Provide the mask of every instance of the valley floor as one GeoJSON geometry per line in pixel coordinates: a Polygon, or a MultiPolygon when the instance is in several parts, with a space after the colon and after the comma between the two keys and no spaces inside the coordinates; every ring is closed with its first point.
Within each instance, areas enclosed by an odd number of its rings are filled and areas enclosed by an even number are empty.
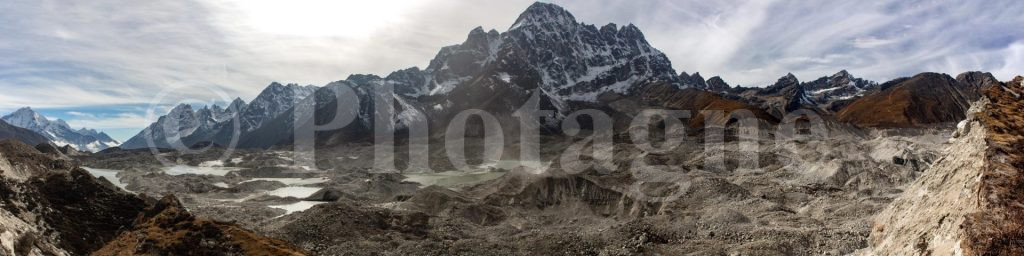
{"type": "MultiPolygon", "coordinates": [[[[189,210],[200,217],[231,222],[321,255],[379,254],[390,255],[534,255],[538,254],[613,255],[657,254],[668,255],[844,255],[869,246],[873,217],[887,207],[950,146],[951,127],[914,130],[878,130],[868,133],[838,133],[823,139],[794,142],[776,142],[768,135],[756,141],[759,149],[754,155],[739,150],[740,141],[706,142],[693,135],[670,152],[651,155],[626,143],[616,143],[614,164],[628,171],[566,173],[555,157],[575,142],[556,139],[545,140],[544,172],[507,163],[470,172],[410,173],[376,173],[372,167],[373,145],[351,145],[318,151],[317,168],[291,167],[293,156],[287,151],[239,151],[225,159],[217,159],[219,151],[201,155],[162,154],[175,162],[169,166],[154,160],[151,152],[125,152],[79,158],[98,175],[111,176],[103,170],[116,170],[119,182],[134,193],[152,195],[175,194],[189,210]],[[681,166],[674,182],[641,179],[655,165],[681,166]],[[705,147],[724,147],[723,154],[706,154],[705,147]],[[647,167],[630,167],[635,159],[643,159],[647,167]],[[717,167],[704,165],[719,159],[724,165],[717,167]],[[753,158],[758,159],[756,168],[745,167],[753,158]]],[[[432,154],[431,162],[441,162],[444,154],[432,154]]]]}

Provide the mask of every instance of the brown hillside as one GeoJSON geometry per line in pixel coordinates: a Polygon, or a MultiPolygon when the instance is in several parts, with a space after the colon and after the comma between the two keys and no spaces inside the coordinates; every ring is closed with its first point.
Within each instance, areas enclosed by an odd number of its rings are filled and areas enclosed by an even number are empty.
{"type": "Polygon", "coordinates": [[[745,109],[753,112],[756,117],[771,123],[777,123],[778,121],[775,117],[760,109],[754,106],[738,101],[727,99],[715,93],[696,89],[677,89],[665,84],[646,86],[638,93],[642,98],[650,104],[671,109],[688,110],[692,111],[693,117],[690,122],[690,127],[703,127],[705,122],[705,117],[698,111],[707,110],[717,110],[722,111],[727,115],[739,109],[745,109]]]}
{"type": "Polygon", "coordinates": [[[964,119],[970,103],[981,97],[974,85],[958,82],[948,75],[936,73],[922,73],[875,93],[870,94],[851,103],[837,114],[837,118],[841,121],[855,124],[864,127],[915,127],[926,124],[954,122],[964,119]]]}

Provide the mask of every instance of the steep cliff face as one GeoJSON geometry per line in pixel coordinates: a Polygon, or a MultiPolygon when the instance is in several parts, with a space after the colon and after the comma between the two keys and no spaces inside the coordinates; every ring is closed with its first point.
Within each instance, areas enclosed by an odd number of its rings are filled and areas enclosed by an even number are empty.
{"type": "Polygon", "coordinates": [[[1024,93],[1024,77],[1018,77],[1009,83],[990,86],[982,92],[982,99],[974,103],[942,157],[932,166],[883,212],[876,216],[871,236],[871,246],[859,253],[869,255],[1024,255],[1024,185],[1024,117],[1018,113],[1024,104],[1021,98],[1024,93]]]}

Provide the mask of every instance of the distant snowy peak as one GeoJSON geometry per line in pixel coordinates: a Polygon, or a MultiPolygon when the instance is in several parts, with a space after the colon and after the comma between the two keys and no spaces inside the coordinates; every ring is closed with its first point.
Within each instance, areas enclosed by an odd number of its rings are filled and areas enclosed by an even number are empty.
{"type": "Polygon", "coordinates": [[[699,72],[696,72],[692,75],[690,75],[686,72],[682,72],[679,76],[680,83],[683,87],[687,87],[699,89],[707,89],[708,85],[704,78],[700,74],[699,72]]]}
{"type": "Polygon", "coordinates": [[[730,85],[724,81],[721,77],[717,76],[712,77],[705,80],[699,72],[696,72],[691,75],[686,72],[682,72],[679,76],[679,80],[680,88],[692,88],[709,91],[723,93],[733,88],[730,85]]]}
{"type": "Polygon", "coordinates": [[[707,90],[717,92],[724,92],[729,90],[733,88],[719,76],[715,76],[710,78],[706,81],[707,90]]]}
{"type": "Polygon", "coordinates": [[[168,113],[160,117],[142,131],[125,142],[121,147],[126,148],[143,148],[151,146],[166,148],[170,146],[169,142],[186,140],[195,135],[206,135],[214,133],[223,124],[231,122],[236,115],[246,106],[245,102],[238,97],[226,107],[222,107],[216,104],[202,107],[197,110],[190,104],[180,104],[171,109],[168,113]]]}
{"type": "Polygon", "coordinates": [[[249,132],[257,129],[267,122],[283,114],[294,106],[295,102],[310,96],[320,87],[310,85],[284,84],[273,82],[263,89],[260,94],[249,103],[237,98],[226,107],[221,107],[217,105],[208,106],[195,110],[191,105],[185,104],[177,106],[141,132],[125,142],[124,148],[143,148],[153,146],[161,148],[166,148],[173,145],[168,144],[180,142],[187,146],[197,142],[211,142],[223,145],[228,145],[233,137],[236,126],[240,132],[249,132]],[[150,145],[151,140],[155,145],[150,145]]]}
{"type": "Polygon", "coordinates": [[[77,132],[84,135],[92,136],[96,138],[101,141],[111,142],[115,142],[115,144],[119,144],[112,138],[107,134],[93,129],[84,128],[80,128],[77,132]]]}
{"type": "Polygon", "coordinates": [[[72,129],[65,121],[58,119],[52,121],[28,107],[24,107],[8,115],[1,117],[4,121],[12,125],[33,131],[42,135],[55,144],[59,146],[69,145],[79,150],[85,150],[95,152],[111,147],[119,145],[119,142],[111,138],[107,134],[91,129],[83,128],[76,130],[72,129]]]}
{"type": "Polygon", "coordinates": [[[43,116],[37,113],[29,107],[23,107],[10,114],[3,117],[3,120],[12,125],[36,131],[40,131],[51,125],[51,122],[43,116]]]}
{"type": "Polygon", "coordinates": [[[272,119],[292,108],[297,99],[301,100],[313,94],[319,88],[311,85],[304,86],[293,84],[283,85],[274,81],[268,86],[254,99],[241,110],[239,117],[240,124],[243,131],[251,131],[260,127],[263,123],[272,119]]]}
{"type": "Polygon", "coordinates": [[[216,123],[224,122],[232,119],[247,105],[239,97],[234,100],[226,107],[222,107],[216,104],[204,107],[195,112],[201,121],[216,123]]]}
{"type": "Polygon", "coordinates": [[[840,100],[846,100],[861,96],[867,91],[877,87],[879,85],[872,81],[856,78],[846,70],[842,70],[830,76],[820,78],[814,81],[808,82],[803,85],[808,92],[810,96],[820,102],[824,102],[840,100]]]}

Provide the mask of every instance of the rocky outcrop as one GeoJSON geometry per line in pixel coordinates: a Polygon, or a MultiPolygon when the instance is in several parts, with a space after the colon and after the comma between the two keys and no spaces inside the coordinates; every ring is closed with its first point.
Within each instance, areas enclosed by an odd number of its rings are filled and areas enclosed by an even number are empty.
{"type": "Polygon", "coordinates": [[[338,202],[319,205],[303,212],[282,217],[265,228],[271,236],[292,242],[307,250],[323,255],[344,255],[356,252],[381,252],[394,249],[393,245],[403,240],[422,240],[428,235],[430,224],[428,215],[415,212],[397,212],[374,207],[369,207],[356,202],[344,200],[338,202]],[[393,243],[371,242],[366,241],[393,241],[393,243]]]}
{"type": "Polygon", "coordinates": [[[743,100],[750,104],[762,109],[778,119],[782,118],[788,113],[801,109],[816,109],[816,104],[810,97],[804,87],[796,77],[792,74],[788,74],[778,79],[774,84],[764,88],[746,88],[735,92],[731,92],[731,95],[743,100]]]}
{"type": "Polygon", "coordinates": [[[133,229],[120,235],[100,249],[91,255],[279,255],[308,255],[304,251],[285,242],[261,236],[232,224],[197,218],[187,211],[175,197],[167,196],[140,214],[135,220],[133,229]]]}
{"type": "Polygon", "coordinates": [[[19,142],[5,141],[0,143],[0,207],[0,233],[1,241],[0,254],[27,255],[85,255],[101,247],[124,229],[130,226],[134,218],[147,204],[138,197],[118,189],[109,183],[95,178],[69,161],[54,158],[19,142]]]}
{"type": "Polygon", "coordinates": [[[970,214],[964,222],[963,227],[966,237],[961,244],[965,255],[1024,255],[1024,190],[1024,118],[1019,111],[1024,108],[1022,97],[1024,93],[1024,77],[1019,76],[1005,85],[991,86],[984,91],[984,95],[990,102],[984,112],[978,115],[978,120],[986,130],[987,149],[983,158],[986,165],[981,174],[978,186],[976,204],[980,210],[970,214]]]}
{"type": "Polygon", "coordinates": [[[706,89],[710,90],[709,85],[701,75],[697,72],[691,75],[686,72],[682,72],[679,76],[679,79],[684,88],[687,87],[691,88],[702,89],[702,90],[706,89]]]}
{"type": "Polygon", "coordinates": [[[1019,77],[1006,84],[989,83],[982,92],[984,97],[973,105],[943,155],[887,209],[876,217],[871,236],[871,246],[859,253],[867,255],[1024,255],[1024,244],[1021,239],[1024,235],[1024,205],[1024,146],[1024,118],[1018,112],[1024,105],[1021,96],[1024,92],[1024,77],[1019,77]]]}
{"type": "Polygon", "coordinates": [[[733,88],[720,77],[719,76],[715,76],[708,79],[706,85],[707,83],[707,90],[717,92],[724,92],[729,90],[733,88]]]}
{"type": "MultiPolygon", "coordinates": [[[[967,217],[980,209],[977,204],[979,183],[978,178],[986,166],[984,159],[987,146],[985,142],[986,132],[982,124],[975,120],[965,120],[964,133],[955,138],[943,152],[938,160],[910,185],[906,188],[904,193],[874,218],[870,239],[870,248],[860,251],[864,255],[953,255],[959,252],[960,244],[966,237],[961,228],[967,217]]],[[[977,104],[975,110],[981,111],[985,104],[977,104]]]]}
{"type": "Polygon", "coordinates": [[[305,255],[302,251],[280,241],[266,238],[240,228],[233,224],[196,219],[172,196],[151,207],[147,196],[132,194],[120,189],[102,178],[96,178],[65,157],[54,147],[42,147],[50,153],[43,153],[21,142],[6,140],[0,142],[0,255],[233,255],[305,255]]]}

